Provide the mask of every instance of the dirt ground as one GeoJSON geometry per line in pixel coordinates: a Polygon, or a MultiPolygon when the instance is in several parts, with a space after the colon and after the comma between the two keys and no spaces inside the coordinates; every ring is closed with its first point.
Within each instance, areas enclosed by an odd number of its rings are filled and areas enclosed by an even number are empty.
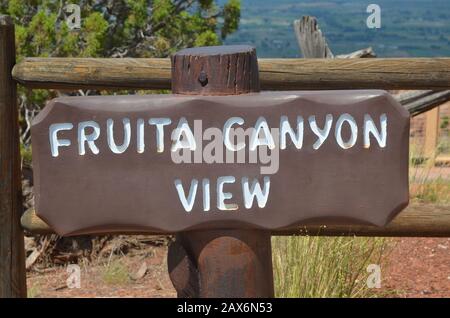
{"type": "Polygon", "coordinates": [[[168,275],[166,262],[167,246],[150,246],[145,254],[137,256],[125,256],[117,257],[110,261],[117,262],[120,258],[120,263],[127,270],[125,271],[120,269],[111,271],[107,271],[108,262],[101,264],[80,265],[80,288],[68,288],[67,280],[71,277],[66,267],[56,267],[47,269],[42,272],[32,272],[28,274],[27,280],[29,297],[49,297],[53,298],[64,297],[140,297],[158,298],[176,297],[176,293],[172,286],[168,275]],[[130,277],[136,275],[142,266],[147,267],[146,274],[142,277],[130,277]]]}
{"type": "Polygon", "coordinates": [[[382,268],[382,291],[387,293],[387,297],[443,297],[450,298],[450,238],[394,238],[391,243],[392,251],[388,256],[384,272],[382,268]]]}
{"type": "MultiPolygon", "coordinates": [[[[120,272],[110,273],[106,270],[106,264],[93,265],[85,266],[81,265],[80,288],[67,288],[66,281],[70,276],[65,267],[57,267],[48,269],[43,272],[31,272],[28,276],[28,286],[30,296],[35,297],[150,297],[154,298],[163,297],[176,297],[176,293],[173,288],[167,273],[166,257],[167,249],[167,246],[150,247],[146,254],[138,256],[120,256],[120,261],[126,269],[128,274],[123,279],[120,272]],[[145,263],[147,268],[146,273],[143,277],[129,277],[135,276],[145,263]]],[[[382,287],[379,294],[385,297],[450,297],[450,238],[392,238],[390,252],[382,269],[382,287]]]]}

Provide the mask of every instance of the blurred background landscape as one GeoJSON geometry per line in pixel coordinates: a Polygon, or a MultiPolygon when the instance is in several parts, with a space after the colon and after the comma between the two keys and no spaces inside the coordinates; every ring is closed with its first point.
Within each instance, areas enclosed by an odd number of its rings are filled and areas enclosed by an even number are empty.
{"type": "Polygon", "coordinates": [[[256,46],[259,57],[300,57],[298,46],[293,32],[292,22],[304,15],[315,16],[318,20],[321,28],[329,41],[332,51],[336,54],[343,54],[355,51],[364,47],[372,46],[378,57],[427,57],[450,56],[450,0],[379,0],[375,1],[353,0],[243,0],[241,7],[241,17],[239,29],[225,40],[225,44],[246,43],[256,46]],[[367,6],[372,3],[377,3],[381,8],[381,18],[382,24],[380,29],[369,29],[366,25],[366,20],[369,15],[366,11],[367,6]]]}

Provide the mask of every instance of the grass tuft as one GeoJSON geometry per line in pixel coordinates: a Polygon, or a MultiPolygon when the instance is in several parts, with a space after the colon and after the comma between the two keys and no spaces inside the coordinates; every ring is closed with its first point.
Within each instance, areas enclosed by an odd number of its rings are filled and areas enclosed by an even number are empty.
{"type": "Polygon", "coordinates": [[[27,288],[27,298],[38,298],[41,291],[39,286],[36,282],[35,284],[33,284],[27,288]]]}
{"type": "Polygon", "coordinates": [[[374,297],[378,294],[367,286],[366,281],[370,274],[366,271],[369,264],[380,264],[382,255],[384,254],[387,240],[382,238],[330,237],[297,236],[273,237],[272,246],[275,287],[276,297],[326,298],[357,297],[374,297]]]}
{"type": "Polygon", "coordinates": [[[118,259],[113,261],[106,265],[103,272],[102,273],[102,278],[105,283],[111,285],[122,285],[126,284],[130,281],[128,268],[118,259]]]}

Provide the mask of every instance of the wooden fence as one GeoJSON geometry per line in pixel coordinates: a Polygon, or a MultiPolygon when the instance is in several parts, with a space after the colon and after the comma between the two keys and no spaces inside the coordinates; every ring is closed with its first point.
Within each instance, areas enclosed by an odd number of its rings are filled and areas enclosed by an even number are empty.
{"type": "MultiPolygon", "coordinates": [[[[399,58],[395,59],[258,59],[262,89],[268,90],[298,90],[307,89],[316,90],[339,89],[444,89],[450,87],[450,58],[420,58],[406,59],[399,58]]],[[[30,88],[69,89],[95,88],[100,89],[170,89],[170,80],[171,68],[169,59],[157,59],[71,58],[29,58],[14,66],[12,73],[16,81],[30,88]]],[[[445,207],[439,208],[423,205],[420,212],[416,207],[407,209],[389,226],[383,229],[366,226],[351,228],[346,227],[310,228],[298,232],[321,235],[410,236],[450,236],[450,212],[445,207]]],[[[28,230],[51,234],[51,230],[31,211],[27,211],[22,223],[28,230]]],[[[414,108],[408,109],[414,115],[437,106],[435,102],[419,112],[414,108]]],[[[443,98],[449,97],[444,93],[443,98]]]]}
{"type": "MultiPolygon", "coordinates": [[[[261,86],[262,90],[317,90],[340,89],[384,89],[388,90],[401,89],[428,89],[441,90],[450,88],[450,58],[381,58],[377,59],[258,59],[261,86]]],[[[117,88],[124,89],[170,89],[171,67],[169,59],[93,58],[28,58],[15,66],[12,73],[15,80],[21,84],[31,88],[66,89],[92,88],[107,89],[117,88]]]]}
{"type": "MultiPolygon", "coordinates": [[[[28,58],[15,65],[14,40],[14,26],[8,17],[0,16],[0,166],[1,170],[0,191],[0,271],[1,275],[0,288],[0,297],[26,296],[23,245],[23,235],[20,223],[22,204],[20,197],[20,179],[18,119],[16,92],[16,83],[32,88],[61,89],[59,90],[88,88],[105,89],[170,89],[171,68],[169,59],[55,58],[28,58]]],[[[261,86],[263,90],[317,90],[340,89],[425,89],[442,90],[450,88],[450,58],[425,58],[401,59],[259,59],[261,86]]],[[[384,228],[369,226],[348,227],[342,226],[316,227],[306,227],[298,230],[297,234],[322,235],[404,236],[450,236],[450,212],[447,206],[420,205],[407,208],[388,226],[384,228]]],[[[37,218],[33,211],[28,211],[22,218],[22,224],[29,230],[41,233],[52,232],[45,223],[37,218]]]]}

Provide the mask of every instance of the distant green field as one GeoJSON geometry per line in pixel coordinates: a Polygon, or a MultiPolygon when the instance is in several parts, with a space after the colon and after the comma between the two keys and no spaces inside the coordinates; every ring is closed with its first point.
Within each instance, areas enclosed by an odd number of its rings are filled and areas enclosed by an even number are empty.
{"type": "Polygon", "coordinates": [[[325,1],[315,0],[242,0],[241,24],[238,31],[227,39],[224,44],[250,44],[256,46],[259,57],[299,57],[299,51],[292,26],[292,22],[304,15],[312,15],[318,18],[321,28],[328,40],[332,50],[336,54],[342,54],[372,46],[379,57],[411,57],[450,56],[450,0],[375,0],[371,1],[355,0],[331,0],[325,1]],[[381,29],[368,29],[366,25],[367,16],[366,8],[369,3],[375,3],[381,6],[381,29]]]}

